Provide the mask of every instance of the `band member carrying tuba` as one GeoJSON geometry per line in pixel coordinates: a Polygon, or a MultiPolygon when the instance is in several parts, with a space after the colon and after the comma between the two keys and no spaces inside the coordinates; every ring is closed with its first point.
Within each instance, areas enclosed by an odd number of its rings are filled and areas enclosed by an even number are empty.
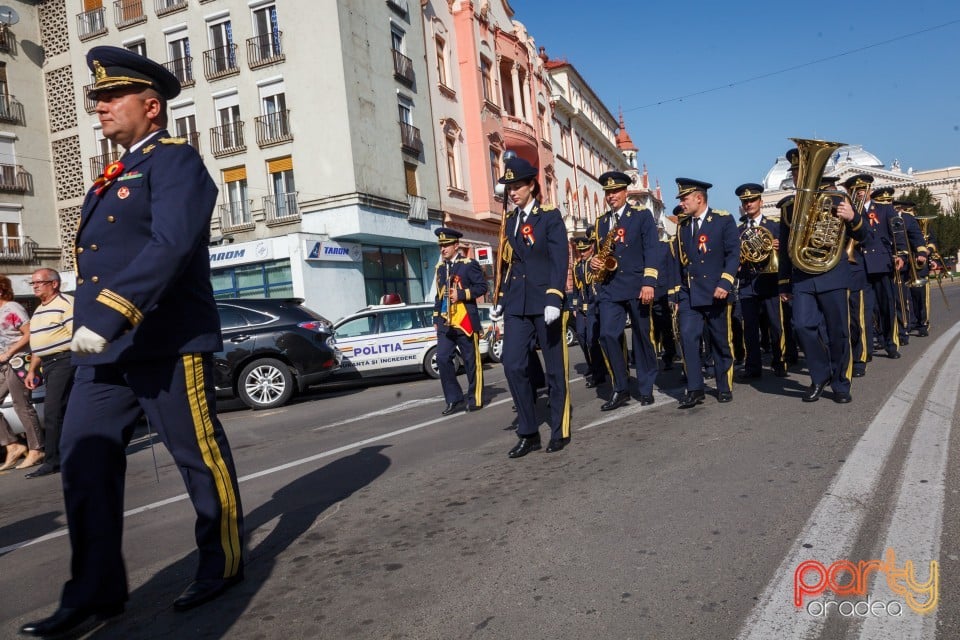
{"type": "Polygon", "coordinates": [[[746,354],[742,377],[748,379],[761,377],[762,366],[760,333],[761,329],[761,314],[765,312],[768,322],[772,355],[771,367],[776,377],[786,377],[787,373],[783,358],[785,346],[783,334],[783,316],[778,287],[778,275],[780,219],[765,217],[761,212],[763,186],[756,183],[746,183],[739,186],[735,191],[741,202],[744,219],[739,228],[741,247],[740,268],[738,272],[739,295],[743,318],[744,341],[746,354]]]}
{"type": "Polygon", "coordinates": [[[845,253],[847,235],[860,242],[866,234],[859,211],[839,192],[823,192],[820,187],[824,169],[830,157],[842,144],[815,140],[794,139],[798,146],[798,161],[796,169],[791,166],[796,192],[794,202],[785,205],[785,215],[781,217],[780,250],[780,265],[781,299],[793,301],[793,325],[811,375],[811,385],[801,399],[805,402],[817,402],[828,383],[832,389],[834,402],[849,403],[852,399],[850,394],[851,358],[848,294],[851,279],[850,266],[845,253]],[[826,342],[820,338],[825,332],[826,342]]]}

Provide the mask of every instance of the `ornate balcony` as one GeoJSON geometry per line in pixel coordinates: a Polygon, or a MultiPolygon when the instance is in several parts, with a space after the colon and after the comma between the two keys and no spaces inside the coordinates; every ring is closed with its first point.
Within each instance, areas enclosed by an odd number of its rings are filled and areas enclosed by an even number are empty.
{"type": "Polygon", "coordinates": [[[233,201],[225,203],[219,205],[219,218],[222,231],[240,231],[254,228],[255,224],[252,218],[251,211],[252,200],[244,200],[240,201],[233,201]]]}
{"type": "Polygon", "coordinates": [[[143,4],[143,0],[115,0],[114,5],[114,10],[115,24],[118,29],[122,29],[147,21],[147,16],[144,11],[143,4]]]}
{"type": "Polygon", "coordinates": [[[418,156],[423,152],[423,144],[421,139],[420,130],[416,127],[401,121],[400,123],[402,146],[403,150],[411,155],[418,156]]]}
{"type": "Polygon", "coordinates": [[[105,21],[105,8],[101,7],[96,9],[78,14],[77,16],[78,38],[82,41],[90,39],[107,33],[107,29],[105,21]]]}
{"type": "Polygon", "coordinates": [[[26,236],[19,237],[8,237],[6,242],[0,243],[0,262],[29,263],[33,262],[35,254],[40,245],[26,236]]]}
{"type": "Polygon", "coordinates": [[[25,115],[23,105],[19,102],[11,95],[0,94],[0,122],[16,124],[25,124],[25,115]]]}
{"type": "Polygon", "coordinates": [[[255,119],[256,137],[257,143],[261,148],[289,141],[294,139],[290,130],[289,115],[289,110],[284,110],[256,117],[255,119]]]}
{"type": "Polygon", "coordinates": [[[392,48],[394,68],[394,74],[397,79],[409,85],[413,84],[415,80],[414,72],[412,66],[412,60],[397,50],[392,48]]]}
{"type": "Polygon", "coordinates": [[[243,152],[246,148],[243,135],[243,121],[237,121],[237,122],[225,124],[211,128],[211,144],[212,152],[215,157],[221,157],[243,152]]]}
{"type": "Polygon", "coordinates": [[[502,116],[503,130],[503,134],[506,146],[518,152],[524,151],[525,157],[536,156],[538,149],[537,134],[533,125],[519,118],[505,114],[502,116]]]}
{"type": "Polygon", "coordinates": [[[237,58],[237,44],[230,44],[225,46],[212,49],[203,52],[204,64],[204,72],[207,80],[214,80],[238,74],[240,70],[237,58]]]}
{"type": "Polygon", "coordinates": [[[182,137],[186,139],[188,144],[196,149],[199,154],[201,151],[199,140],[200,133],[197,131],[192,131],[184,134],[179,134],[179,137],[182,137]]]}
{"type": "Polygon", "coordinates": [[[162,65],[175,76],[180,81],[181,87],[189,87],[195,85],[195,80],[192,69],[192,64],[193,60],[192,56],[188,56],[181,58],[177,58],[166,62],[162,65]]]}
{"type": "Polygon", "coordinates": [[[263,196],[263,202],[266,224],[278,224],[300,220],[301,217],[297,200],[297,192],[263,196]]]}
{"type": "Polygon", "coordinates": [[[119,150],[117,150],[106,154],[90,158],[90,164],[91,178],[94,180],[102,175],[105,168],[109,163],[119,160],[121,154],[119,150]]]}
{"type": "Polygon", "coordinates": [[[30,184],[29,179],[29,175],[24,171],[22,166],[18,165],[0,164],[0,192],[13,193],[24,193],[29,190],[30,184]]]}
{"type": "Polygon", "coordinates": [[[248,64],[251,69],[254,69],[285,61],[285,57],[281,45],[282,32],[278,31],[277,32],[260,35],[247,39],[248,64]]]}
{"type": "Polygon", "coordinates": [[[182,10],[187,8],[188,4],[188,0],[155,0],[155,11],[157,16],[159,17],[182,10]]]}

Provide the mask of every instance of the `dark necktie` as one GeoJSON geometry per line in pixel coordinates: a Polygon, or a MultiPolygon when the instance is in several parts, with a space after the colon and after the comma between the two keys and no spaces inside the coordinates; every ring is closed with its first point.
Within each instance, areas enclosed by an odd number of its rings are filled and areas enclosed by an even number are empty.
{"type": "Polygon", "coordinates": [[[699,241],[698,237],[700,224],[700,220],[697,216],[693,220],[692,234],[694,243],[698,243],[699,241]]]}
{"type": "Polygon", "coordinates": [[[526,217],[526,213],[522,210],[518,208],[517,211],[517,220],[516,237],[519,238],[521,237],[521,229],[525,223],[526,217]]]}

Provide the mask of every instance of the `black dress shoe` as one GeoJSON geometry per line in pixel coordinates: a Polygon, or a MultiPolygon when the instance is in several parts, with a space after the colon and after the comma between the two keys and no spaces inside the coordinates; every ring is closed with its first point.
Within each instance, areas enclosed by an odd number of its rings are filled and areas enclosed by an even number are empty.
{"type": "Polygon", "coordinates": [[[664,358],[663,361],[663,370],[668,371],[673,369],[674,367],[673,363],[673,359],[668,359],[664,358]]]}
{"type": "Polygon", "coordinates": [[[802,401],[807,402],[814,402],[818,400],[827,384],[825,380],[824,382],[817,384],[811,384],[806,393],[802,398],[802,401]]]}
{"type": "Polygon", "coordinates": [[[833,397],[833,400],[837,403],[844,404],[849,403],[853,400],[850,394],[846,392],[836,392],[833,397]]]}
{"type": "Polygon", "coordinates": [[[909,344],[909,337],[906,335],[904,335],[899,338],[901,347],[909,344]]]}
{"type": "Polygon", "coordinates": [[[203,579],[193,581],[174,602],[173,606],[176,611],[185,611],[203,604],[214,599],[230,588],[243,580],[242,574],[230,578],[220,579],[203,579]]]}
{"type": "Polygon", "coordinates": [[[784,378],[788,377],[788,372],[785,366],[781,365],[779,366],[774,366],[773,371],[774,375],[779,378],[784,378]]]}
{"type": "Polygon", "coordinates": [[[49,617],[44,619],[27,623],[20,628],[20,633],[30,636],[39,637],[59,636],[74,630],[88,622],[92,618],[99,622],[118,615],[122,613],[124,609],[123,603],[117,605],[94,607],[86,607],[76,608],[60,607],[49,617]]]}
{"type": "Polygon", "coordinates": [[[448,415],[453,413],[459,409],[463,403],[463,400],[452,403],[447,403],[446,408],[440,413],[443,415],[448,415]]]}
{"type": "Polygon", "coordinates": [[[519,441],[508,453],[508,458],[517,458],[522,457],[533,451],[541,449],[541,441],[538,435],[533,437],[521,437],[519,441]]]}
{"type": "Polygon", "coordinates": [[[924,328],[920,328],[917,333],[918,337],[928,337],[929,335],[928,329],[924,328]]]}
{"type": "Polygon", "coordinates": [[[551,439],[548,445],[545,449],[545,452],[548,453],[557,452],[561,450],[570,443],[570,439],[568,436],[567,438],[551,439]]]}
{"type": "Polygon", "coordinates": [[[719,391],[718,394],[718,402],[723,403],[728,403],[733,400],[733,396],[731,391],[719,391]]]}
{"type": "Polygon", "coordinates": [[[695,391],[687,391],[679,401],[678,408],[685,409],[691,408],[703,402],[705,397],[705,394],[703,390],[699,390],[695,391]]]}
{"type": "Polygon", "coordinates": [[[468,413],[477,411],[481,410],[484,406],[475,404],[475,403],[470,402],[465,404],[464,411],[468,413]]]}
{"type": "Polygon", "coordinates": [[[743,381],[743,380],[760,379],[762,376],[762,372],[758,371],[744,371],[738,374],[737,379],[743,381]]]}
{"type": "Polygon", "coordinates": [[[887,357],[890,359],[899,359],[901,356],[900,352],[896,349],[894,348],[890,348],[892,349],[887,349],[887,357]]]}
{"type": "Polygon", "coordinates": [[[589,377],[587,377],[585,383],[585,387],[589,389],[596,388],[598,383],[593,379],[594,378],[589,377]]]}
{"type": "Polygon", "coordinates": [[[654,395],[648,395],[640,394],[640,402],[641,406],[647,406],[655,404],[654,395]]]}
{"type": "Polygon", "coordinates": [[[865,375],[865,369],[859,369],[855,368],[852,373],[852,377],[854,378],[858,378],[866,376],[865,375]]]}
{"type": "Polygon", "coordinates": [[[625,391],[621,392],[615,391],[609,400],[601,406],[601,411],[609,411],[617,408],[627,403],[629,399],[629,393],[625,391]]]}
{"type": "Polygon", "coordinates": [[[43,463],[35,470],[29,473],[25,474],[25,478],[36,478],[60,472],[59,471],[59,467],[48,463],[43,463]]]}

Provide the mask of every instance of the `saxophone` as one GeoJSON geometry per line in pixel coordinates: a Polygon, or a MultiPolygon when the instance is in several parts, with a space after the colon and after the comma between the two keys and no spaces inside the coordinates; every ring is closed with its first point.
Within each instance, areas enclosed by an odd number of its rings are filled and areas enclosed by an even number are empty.
{"type": "Polygon", "coordinates": [[[590,271],[590,284],[600,282],[602,285],[618,267],[618,261],[613,254],[614,243],[617,237],[618,227],[613,227],[605,237],[596,256],[602,263],[601,267],[595,271],[590,271]]]}

